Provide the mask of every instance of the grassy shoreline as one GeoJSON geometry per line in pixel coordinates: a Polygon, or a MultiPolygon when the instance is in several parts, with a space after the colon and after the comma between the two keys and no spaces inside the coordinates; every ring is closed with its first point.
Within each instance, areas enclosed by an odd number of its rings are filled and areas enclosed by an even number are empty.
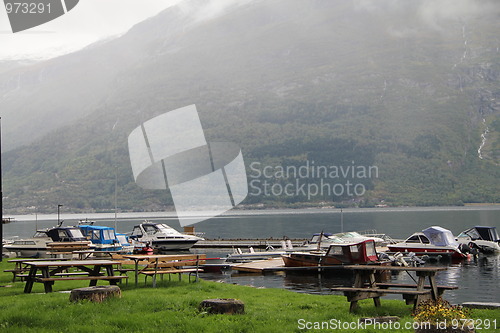
{"type": "MultiPolygon", "coordinates": [[[[376,309],[371,300],[362,301],[360,310],[354,314],[348,313],[349,304],[343,296],[331,295],[312,295],[277,289],[264,289],[213,282],[188,283],[186,278],[181,282],[160,281],[158,288],[151,288],[151,278],[145,287],[142,280],[136,289],[133,282],[121,286],[123,295],[122,299],[112,299],[100,304],[87,302],[69,303],[69,294],[57,292],[86,286],[86,281],[72,281],[56,282],[53,293],[44,295],[42,284],[35,284],[32,294],[23,294],[24,282],[11,282],[12,275],[2,270],[14,267],[5,261],[0,264],[0,325],[1,332],[170,332],[300,332],[307,331],[306,327],[314,327],[314,323],[327,323],[329,329],[313,330],[327,332],[386,332],[386,330],[369,328],[356,330],[333,329],[330,324],[339,321],[350,323],[358,322],[358,318],[388,315],[401,316],[401,328],[407,323],[412,324],[411,306],[405,305],[403,301],[382,299],[382,306],[376,309]],[[245,304],[245,315],[209,315],[198,310],[198,306],[201,301],[210,298],[240,298],[245,304]]],[[[471,313],[475,319],[497,319],[497,330],[500,323],[500,310],[475,310],[471,313]]],[[[401,332],[413,332],[413,330],[402,329],[390,331],[401,332]]],[[[477,332],[496,332],[484,329],[477,332]]]]}

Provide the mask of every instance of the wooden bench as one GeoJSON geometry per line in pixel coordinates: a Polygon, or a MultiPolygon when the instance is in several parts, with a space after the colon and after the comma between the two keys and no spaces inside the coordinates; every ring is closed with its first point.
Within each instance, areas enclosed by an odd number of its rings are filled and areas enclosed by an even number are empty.
{"type": "Polygon", "coordinates": [[[153,287],[156,287],[156,276],[159,275],[163,278],[165,274],[169,275],[169,279],[172,274],[178,274],[180,281],[183,273],[188,273],[189,281],[191,281],[191,275],[195,274],[195,281],[198,281],[198,273],[204,270],[198,267],[206,262],[206,255],[202,254],[200,255],[174,255],[169,258],[154,258],[148,259],[146,266],[137,273],[145,276],[145,284],[147,281],[147,277],[152,275],[153,281],[153,287]]]}
{"type": "Polygon", "coordinates": [[[73,251],[82,251],[89,250],[90,246],[90,242],[86,241],[76,242],[53,242],[47,244],[47,254],[52,256],[69,255],[73,255],[73,251]]]}
{"type": "Polygon", "coordinates": [[[23,264],[25,263],[23,262],[30,261],[64,261],[68,259],[64,258],[56,258],[58,259],[50,258],[30,258],[26,259],[12,259],[7,261],[10,263],[14,263],[16,268],[12,269],[7,269],[3,271],[5,272],[9,272],[13,274],[13,277],[12,282],[15,282],[16,278],[20,277],[19,278],[23,281],[23,280],[27,275],[28,274],[24,274],[29,271],[29,267],[23,264]]]}
{"type": "MultiPolygon", "coordinates": [[[[85,272],[60,272],[62,273],[57,273],[53,275],[55,276],[85,276],[89,274],[85,272]]],[[[19,274],[18,277],[22,278],[20,279],[28,277],[29,274],[19,274]]],[[[35,276],[39,277],[42,277],[41,273],[40,273],[35,276]]]]}
{"type": "MultiPolygon", "coordinates": [[[[391,288],[411,288],[415,289],[417,288],[417,284],[408,284],[388,283],[376,283],[376,286],[382,289],[391,288]]],[[[458,286],[453,286],[437,285],[438,295],[438,296],[442,296],[445,290],[454,290],[458,289],[458,286]]],[[[426,289],[431,289],[431,285],[424,285],[425,290],[426,289]]]]}
{"type": "Polygon", "coordinates": [[[358,288],[354,287],[337,287],[330,290],[335,291],[339,291],[344,292],[344,296],[346,296],[348,301],[351,302],[371,298],[377,298],[383,296],[387,294],[401,294],[407,305],[415,303],[416,296],[423,296],[422,300],[430,298],[431,293],[431,289],[421,290],[395,289],[373,288],[366,288],[362,287],[358,288]]]}
{"type": "Polygon", "coordinates": [[[9,272],[13,274],[13,277],[12,282],[15,282],[16,278],[20,277],[22,282],[23,275],[26,275],[22,273],[24,273],[28,271],[28,269],[24,268],[17,268],[13,269],[7,269],[2,272],[9,272]]]}
{"type": "Polygon", "coordinates": [[[122,279],[128,279],[128,276],[90,276],[86,275],[88,276],[81,276],[75,277],[77,276],[67,277],[62,277],[40,278],[36,278],[37,281],[42,282],[64,281],[79,280],[108,280],[112,281],[116,280],[116,282],[117,282],[122,279]]]}

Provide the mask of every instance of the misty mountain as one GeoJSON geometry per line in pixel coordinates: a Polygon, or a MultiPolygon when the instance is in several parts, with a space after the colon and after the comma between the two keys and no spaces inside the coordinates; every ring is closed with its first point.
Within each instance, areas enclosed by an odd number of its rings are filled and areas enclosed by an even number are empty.
{"type": "MultiPolygon", "coordinates": [[[[499,201],[500,125],[500,42],[498,38],[500,6],[493,2],[458,1],[454,6],[446,7],[448,1],[436,2],[289,0],[250,1],[233,4],[223,1],[196,1],[187,1],[137,25],[120,38],[94,45],[76,53],[26,66],[0,71],[0,93],[5,149],[10,150],[4,157],[5,208],[15,210],[31,207],[37,210],[50,210],[60,202],[70,209],[89,210],[112,210],[115,178],[119,186],[119,207],[123,209],[160,209],[171,202],[167,192],[140,190],[133,181],[127,150],[127,135],[144,120],[185,105],[196,104],[208,141],[230,141],[241,145],[247,164],[298,166],[312,160],[318,165],[351,165],[378,166],[379,176],[373,179],[362,179],[368,191],[362,198],[315,196],[312,201],[339,201],[368,205],[381,202],[392,204],[433,205],[499,201]]],[[[303,197],[255,196],[247,198],[247,203],[291,204],[308,200],[303,197]]]]}

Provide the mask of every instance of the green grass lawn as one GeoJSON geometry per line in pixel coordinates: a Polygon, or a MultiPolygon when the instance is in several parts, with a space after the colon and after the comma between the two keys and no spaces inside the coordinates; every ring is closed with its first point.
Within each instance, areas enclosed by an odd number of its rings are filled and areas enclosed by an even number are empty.
{"type": "MultiPolygon", "coordinates": [[[[150,278],[146,287],[141,279],[138,289],[134,287],[133,276],[128,286],[122,285],[122,298],[110,299],[100,304],[88,302],[69,303],[69,294],[57,292],[87,286],[88,281],[56,281],[53,294],[43,294],[43,284],[36,283],[31,294],[23,294],[24,282],[11,282],[12,274],[2,270],[14,267],[4,260],[0,265],[0,332],[172,332],[301,332],[321,324],[324,329],[311,331],[336,332],[384,332],[389,330],[368,328],[364,329],[336,329],[335,324],[339,321],[346,323],[357,323],[360,317],[388,315],[401,317],[400,326],[413,322],[411,315],[411,306],[405,305],[403,301],[382,299],[382,306],[376,309],[371,300],[362,301],[360,310],[354,314],[349,314],[349,304],[344,296],[303,294],[279,289],[263,289],[204,281],[197,283],[188,283],[186,277],[180,283],[176,278],[159,282],[157,288],[152,288],[150,278]],[[198,309],[199,302],[210,298],[234,298],[242,300],[245,304],[245,315],[210,315],[198,309]]],[[[478,330],[478,332],[497,332],[500,325],[500,310],[473,310],[473,318],[497,320],[497,330],[478,330]]],[[[411,328],[390,331],[405,332],[414,332],[411,328]]]]}

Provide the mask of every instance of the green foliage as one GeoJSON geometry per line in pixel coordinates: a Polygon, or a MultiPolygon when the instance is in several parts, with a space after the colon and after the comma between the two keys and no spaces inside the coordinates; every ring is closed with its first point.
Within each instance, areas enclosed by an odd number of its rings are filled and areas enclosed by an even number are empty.
{"type": "MultiPolygon", "coordinates": [[[[208,141],[230,141],[241,145],[249,176],[251,162],[287,168],[314,161],[317,165],[345,167],[353,164],[378,167],[379,177],[355,179],[367,189],[360,198],[344,195],[250,196],[244,203],[295,206],[332,202],[341,205],[373,205],[383,201],[391,205],[450,205],[479,202],[500,202],[500,131],[498,127],[500,65],[496,43],[500,22],[495,15],[472,16],[466,24],[459,18],[439,22],[439,27],[424,25],[415,14],[419,2],[407,2],[399,9],[367,12],[344,2],[293,2],[281,0],[271,2],[256,2],[210,21],[185,27],[174,8],[139,25],[117,40],[15,73],[27,80],[25,89],[7,90],[15,79],[0,72],[0,95],[6,95],[4,107],[19,124],[10,126],[9,146],[19,146],[4,155],[4,206],[7,212],[51,212],[61,203],[70,211],[110,211],[114,210],[115,178],[118,184],[117,201],[119,210],[162,210],[173,204],[168,191],[145,191],[134,183],[128,157],[127,135],[143,121],[185,105],[196,104],[208,141]],[[490,128],[482,160],[477,153],[486,125],[490,128]],[[27,99],[41,111],[34,118],[24,115],[27,99]],[[27,146],[19,147],[32,134],[43,134],[54,128],[59,128],[27,146]],[[464,59],[464,32],[470,41],[464,59]],[[34,79],[43,76],[44,82],[34,79]]],[[[283,186],[293,179],[274,180],[283,186]]],[[[343,177],[339,182],[353,181],[352,177],[343,177]]],[[[308,182],[319,184],[317,179],[308,182]]]]}

